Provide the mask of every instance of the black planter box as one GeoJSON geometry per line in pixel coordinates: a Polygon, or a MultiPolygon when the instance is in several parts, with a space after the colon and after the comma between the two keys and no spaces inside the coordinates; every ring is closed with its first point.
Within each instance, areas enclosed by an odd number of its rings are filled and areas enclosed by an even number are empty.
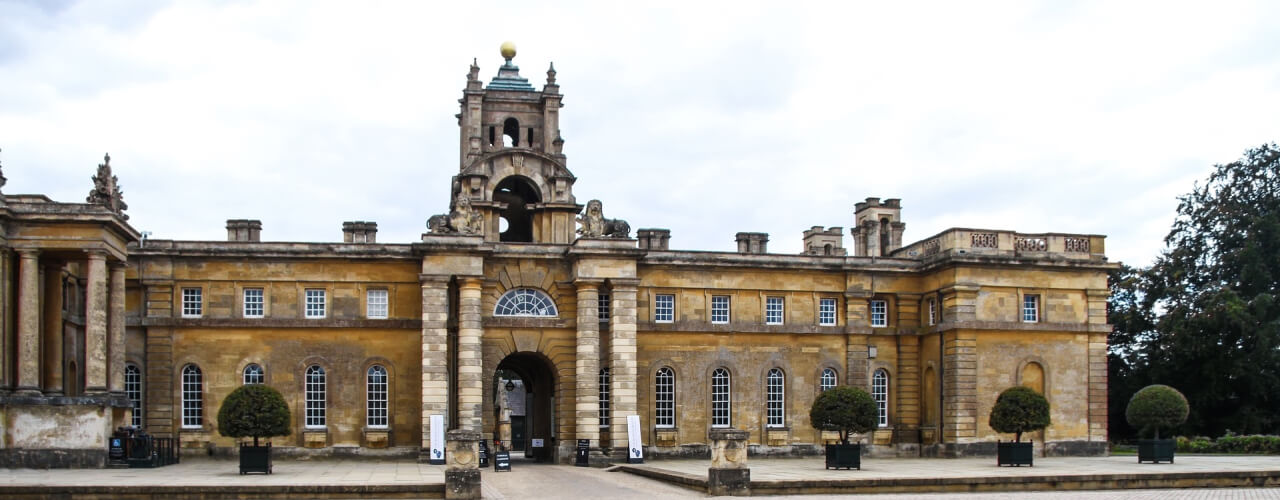
{"type": "Polygon", "coordinates": [[[265,446],[253,446],[242,442],[239,448],[240,470],[240,474],[254,473],[272,474],[271,447],[270,442],[265,446]]]}
{"type": "Polygon", "coordinates": [[[1143,439],[1138,441],[1138,459],[1139,463],[1148,462],[1157,463],[1165,461],[1173,464],[1176,447],[1176,440],[1172,439],[1143,439]]]}
{"type": "Polygon", "coordinates": [[[856,469],[860,470],[861,444],[827,444],[825,448],[825,469],[837,468],[856,469]]]}
{"type": "Polygon", "coordinates": [[[1019,466],[1024,465],[1033,466],[1033,443],[1029,441],[1027,442],[998,442],[997,455],[998,453],[998,466],[1019,466]]]}

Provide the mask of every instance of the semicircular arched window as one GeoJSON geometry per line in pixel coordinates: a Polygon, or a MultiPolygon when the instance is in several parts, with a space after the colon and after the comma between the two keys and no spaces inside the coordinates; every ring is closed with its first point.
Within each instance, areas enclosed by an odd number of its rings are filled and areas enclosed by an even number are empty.
{"type": "Polygon", "coordinates": [[[551,317],[557,317],[558,313],[554,301],[545,293],[535,289],[527,288],[517,288],[508,291],[499,298],[495,307],[494,316],[551,317]]]}

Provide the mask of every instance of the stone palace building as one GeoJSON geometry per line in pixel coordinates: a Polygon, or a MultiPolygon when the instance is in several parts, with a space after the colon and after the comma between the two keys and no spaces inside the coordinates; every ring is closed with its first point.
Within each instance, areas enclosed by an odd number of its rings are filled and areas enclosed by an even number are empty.
{"type": "Polygon", "coordinates": [[[228,453],[236,442],[219,434],[215,415],[228,392],[243,384],[267,384],[281,391],[292,408],[293,434],[273,442],[289,454],[427,455],[434,414],[446,428],[479,431],[539,459],[568,461],[578,440],[589,440],[593,462],[626,460],[629,415],[637,415],[645,456],[707,456],[709,429],[746,429],[753,454],[815,454],[830,436],[811,427],[807,411],[819,392],[842,383],[867,389],[879,404],[879,428],[862,438],[881,456],[955,456],[993,453],[1000,435],[986,424],[998,391],[1014,385],[1029,385],[1049,397],[1054,424],[1034,437],[1041,454],[1098,454],[1106,452],[1107,391],[1106,340],[1107,263],[1103,236],[955,228],[906,245],[900,200],[869,198],[855,204],[848,250],[841,227],[803,229],[804,254],[769,254],[766,233],[737,233],[737,252],[675,250],[666,229],[631,229],[625,221],[605,218],[601,202],[579,203],[560,135],[561,91],[552,68],[539,91],[518,73],[512,48],[504,48],[505,63],[486,85],[473,63],[459,103],[459,161],[446,214],[433,216],[420,242],[378,242],[375,222],[345,222],[341,242],[271,242],[258,220],[228,220],[226,242],[145,239],[130,225],[109,157],[100,165],[87,203],[62,203],[37,194],[0,196],[0,465],[103,466],[110,431],[134,425],[155,436],[179,438],[184,453],[228,453]]]}

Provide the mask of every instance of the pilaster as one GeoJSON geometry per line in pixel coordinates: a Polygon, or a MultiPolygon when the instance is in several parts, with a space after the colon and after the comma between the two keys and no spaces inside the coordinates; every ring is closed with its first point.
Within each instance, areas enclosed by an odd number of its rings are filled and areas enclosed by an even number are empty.
{"type": "Polygon", "coordinates": [[[478,432],[482,430],[482,412],[483,390],[481,338],[482,334],[481,317],[481,301],[482,279],[478,277],[460,278],[459,301],[459,327],[457,348],[458,406],[458,427],[463,430],[478,432]]]}
{"type": "Polygon", "coordinates": [[[38,394],[40,381],[40,338],[39,251],[23,249],[18,251],[19,255],[18,320],[17,357],[17,381],[16,390],[21,394],[38,394]]]}
{"type": "Polygon", "coordinates": [[[616,448],[620,446],[625,452],[628,441],[627,416],[637,414],[638,382],[637,378],[636,311],[636,299],[639,281],[635,279],[611,279],[610,347],[611,383],[611,406],[610,443],[616,448]]]}
{"type": "Polygon", "coordinates": [[[944,342],[943,369],[944,373],[943,386],[944,392],[943,419],[943,436],[945,441],[951,443],[962,443],[974,441],[977,435],[977,373],[976,334],[957,330],[944,334],[944,342]]]}
{"type": "Polygon", "coordinates": [[[107,328],[107,286],[106,253],[101,251],[88,251],[87,284],[85,307],[85,392],[89,394],[100,394],[107,392],[107,365],[108,361],[107,328]]]}
{"type": "Polygon", "coordinates": [[[577,327],[576,376],[575,433],[578,440],[584,439],[599,443],[599,364],[600,338],[598,314],[598,296],[601,280],[592,280],[580,279],[575,281],[577,301],[577,327]]]}
{"type": "Polygon", "coordinates": [[[1108,436],[1108,379],[1109,375],[1107,353],[1107,333],[1090,333],[1089,338],[1089,365],[1088,388],[1089,441],[1107,442],[1108,436]]]}

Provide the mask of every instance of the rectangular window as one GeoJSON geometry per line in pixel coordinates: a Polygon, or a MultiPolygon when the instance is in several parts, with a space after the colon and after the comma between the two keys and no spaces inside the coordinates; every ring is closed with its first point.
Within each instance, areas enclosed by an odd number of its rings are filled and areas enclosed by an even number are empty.
{"type": "Polygon", "coordinates": [[[937,321],[937,306],[936,299],[930,298],[927,302],[928,325],[936,325],[937,321]]]}
{"type": "Polygon", "coordinates": [[[730,296],[712,296],[711,301],[711,323],[716,324],[728,324],[730,316],[730,296]]]}
{"type": "Polygon", "coordinates": [[[609,293],[599,293],[598,295],[597,306],[598,318],[600,322],[605,323],[609,322],[611,316],[610,311],[611,302],[609,293]]]}
{"type": "Polygon", "coordinates": [[[769,325],[779,325],[783,324],[784,312],[784,297],[766,297],[766,313],[765,322],[769,325]]]}
{"type": "Polygon", "coordinates": [[[366,308],[367,317],[371,319],[386,319],[388,316],[388,290],[367,290],[367,310],[366,308]]]}
{"type": "Polygon", "coordinates": [[[876,327],[884,327],[888,326],[887,302],[883,300],[870,300],[871,318],[871,326],[876,327]]]}
{"type": "Polygon", "coordinates": [[[611,414],[610,397],[610,369],[607,367],[600,370],[599,375],[598,403],[599,405],[598,413],[599,421],[599,428],[604,429],[610,428],[610,418],[611,414]]]}
{"type": "Polygon", "coordinates": [[[323,289],[305,289],[305,318],[324,318],[326,314],[326,291],[323,289]]]}
{"type": "Polygon", "coordinates": [[[245,288],[243,291],[243,316],[246,318],[260,318],[264,317],[264,290],[261,288],[245,288]]]}
{"type": "Polygon", "coordinates": [[[182,288],[182,295],[181,313],[183,318],[199,318],[202,314],[202,288],[182,288]]]}
{"type": "Polygon", "coordinates": [[[821,298],[819,304],[819,324],[823,326],[833,326],[837,324],[836,317],[837,300],[833,298],[821,298]]]}
{"type": "Polygon", "coordinates": [[[1022,316],[1023,322],[1028,322],[1033,323],[1039,321],[1039,295],[1029,294],[1025,294],[1023,300],[1022,316]]]}
{"type": "Polygon", "coordinates": [[[654,320],[657,322],[673,322],[674,318],[674,295],[670,294],[656,294],[654,304],[654,320]]]}

